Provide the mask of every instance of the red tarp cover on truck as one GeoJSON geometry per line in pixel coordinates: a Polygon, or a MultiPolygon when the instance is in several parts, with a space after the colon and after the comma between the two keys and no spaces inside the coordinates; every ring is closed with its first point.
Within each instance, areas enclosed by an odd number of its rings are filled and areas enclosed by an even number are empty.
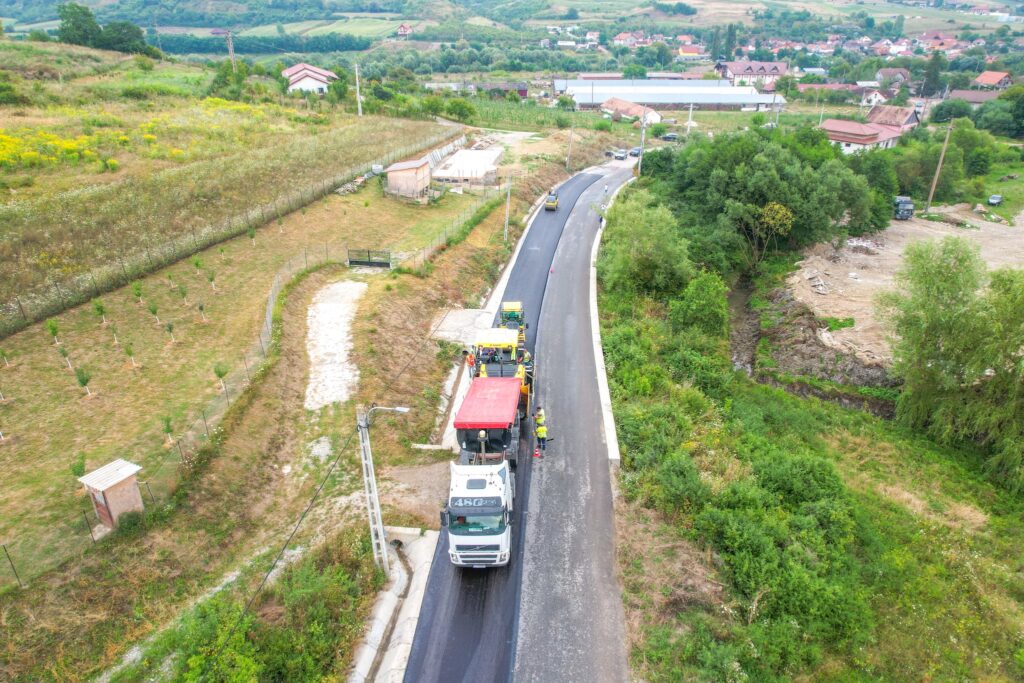
{"type": "Polygon", "coordinates": [[[478,378],[474,380],[455,418],[454,425],[456,429],[504,429],[514,422],[521,395],[521,379],[512,377],[478,378]]]}

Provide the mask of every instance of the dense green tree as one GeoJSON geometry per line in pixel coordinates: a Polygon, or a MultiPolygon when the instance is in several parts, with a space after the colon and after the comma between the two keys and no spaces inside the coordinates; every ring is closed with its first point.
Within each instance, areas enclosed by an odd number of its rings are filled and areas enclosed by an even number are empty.
{"type": "Polygon", "coordinates": [[[607,234],[607,251],[600,264],[602,281],[613,287],[661,297],[671,296],[683,288],[695,272],[689,259],[687,241],[681,237],[677,221],[668,208],[657,202],[654,196],[645,191],[638,191],[615,203],[609,211],[607,234]]]}
{"type": "Polygon", "coordinates": [[[680,297],[673,299],[669,306],[669,320],[674,331],[678,332],[688,328],[695,328],[708,335],[718,338],[724,338],[728,335],[729,319],[729,310],[727,300],[728,287],[716,272],[703,271],[690,280],[680,297]]]}
{"type": "Polygon", "coordinates": [[[647,79],[647,73],[646,68],[641,64],[634,63],[626,65],[623,69],[623,79],[647,79]]]}
{"type": "Polygon", "coordinates": [[[943,442],[975,439],[990,448],[989,468],[1014,490],[1024,490],[1024,394],[1020,391],[1024,370],[1024,270],[998,270],[989,276],[976,246],[961,238],[948,237],[939,242],[919,242],[909,245],[904,256],[904,264],[897,276],[897,291],[881,298],[882,311],[895,336],[893,370],[904,383],[898,403],[898,416],[910,426],[923,430],[943,442]]]}
{"type": "Polygon", "coordinates": [[[60,25],[58,31],[58,35],[61,42],[92,47],[97,45],[101,33],[101,29],[92,12],[88,7],[73,2],[69,2],[58,6],[58,15],[60,19],[60,25]]]}
{"type": "Polygon", "coordinates": [[[105,25],[97,39],[95,47],[127,53],[145,53],[150,51],[150,47],[146,43],[143,31],[137,26],[128,22],[116,21],[105,25]]]}
{"type": "Polygon", "coordinates": [[[465,98],[456,98],[447,102],[446,107],[446,113],[453,118],[459,121],[466,121],[472,118],[476,114],[476,110],[465,98]]]}
{"type": "Polygon", "coordinates": [[[923,82],[921,88],[921,95],[930,96],[939,92],[942,87],[942,74],[948,63],[944,55],[937,50],[932,52],[925,69],[923,82]]]}
{"type": "Polygon", "coordinates": [[[956,118],[970,117],[973,111],[970,104],[964,100],[960,99],[950,99],[944,101],[932,108],[930,118],[931,121],[937,123],[946,122],[956,118]]]}
{"type": "Polygon", "coordinates": [[[988,131],[995,135],[1011,137],[1020,135],[1024,137],[1024,123],[1015,117],[1014,106],[1012,102],[1005,100],[997,99],[985,103],[975,112],[974,116],[977,127],[988,131]]]}

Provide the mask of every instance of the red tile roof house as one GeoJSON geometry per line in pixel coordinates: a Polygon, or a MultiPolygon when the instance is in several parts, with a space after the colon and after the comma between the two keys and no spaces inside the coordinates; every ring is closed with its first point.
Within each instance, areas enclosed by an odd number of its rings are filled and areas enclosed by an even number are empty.
{"type": "Polygon", "coordinates": [[[894,127],[881,125],[873,123],[860,123],[852,121],[835,119],[827,119],[818,127],[823,130],[831,141],[839,145],[842,152],[848,154],[867,149],[877,148],[882,149],[894,147],[901,134],[900,130],[894,127]]]}
{"type": "Polygon", "coordinates": [[[979,76],[974,79],[973,84],[978,87],[987,88],[1004,89],[1012,85],[1012,80],[1009,73],[1000,71],[984,71],[979,76]]]}
{"type": "Polygon", "coordinates": [[[901,133],[920,125],[920,118],[916,110],[912,107],[904,107],[879,104],[872,107],[866,116],[868,123],[880,125],[896,129],[901,133]]]}
{"type": "Polygon", "coordinates": [[[282,76],[288,80],[288,93],[296,91],[307,92],[326,93],[330,82],[339,78],[334,72],[303,63],[299,63],[282,71],[282,76]]]}
{"type": "Polygon", "coordinates": [[[721,74],[722,78],[730,80],[732,85],[773,85],[778,78],[788,73],[788,65],[784,62],[733,61],[735,62],[719,62],[714,69],[721,74]]]}
{"type": "Polygon", "coordinates": [[[402,23],[397,29],[396,33],[398,38],[403,39],[407,38],[413,33],[413,29],[410,25],[402,23]]]}

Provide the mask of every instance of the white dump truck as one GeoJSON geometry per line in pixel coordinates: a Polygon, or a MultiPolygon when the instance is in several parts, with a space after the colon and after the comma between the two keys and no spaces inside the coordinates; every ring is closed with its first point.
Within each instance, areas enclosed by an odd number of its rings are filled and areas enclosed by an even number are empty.
{"type": "Polygon", "coordinates": [[[459,566],[481,568],[507,565],[510,559],[512,534],[511,526],[515,489],[515,469],[519,449],[520,421],[529,405],[529,388],[520,377],[476,377],[454,420],[460,451],[459,464],[451,463],[449,499],[441,513],[441,523],[448,531],[450,561],[459,566]]]}
{"type": "Polygon", "coordinates": [[[508,565],[511,554],[511,527],[515,486],[514,475],[506,461],[493,465],[450,465],[451,473],[450,494],[447,504],[441,514],[441,524],[448,529],[449,553],[452,562],[458,566],[482,568],[508,565]]]}

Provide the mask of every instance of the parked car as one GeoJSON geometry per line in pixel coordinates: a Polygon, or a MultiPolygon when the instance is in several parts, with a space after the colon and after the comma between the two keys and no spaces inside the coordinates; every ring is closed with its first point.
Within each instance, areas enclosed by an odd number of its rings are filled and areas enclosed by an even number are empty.
{"type": "Polygon", "coordinates": [[[635,147],[629,150],[629,155],[634,157],[638,157],[640,156],[642,151],[640,147],[635,147]]]}
{"type": "Polygon", "coordinates": [[[614,151],[614,160],[625,160],[627,156],[627,152],[623,149],[619,149],[614,151]]]}
{"type": "Polygon", "coordinates": [[[673,142],[679,139],[678,133],[671,132],[663,135],[661,139],[665,141],[673,142]]]}
{"type": "Polygon", "coordinates": [[[992,206],[997,206],[1001,204],[1003,200],[1002,195],[994,194],[988,198],[988,204],[992,206]]]}

